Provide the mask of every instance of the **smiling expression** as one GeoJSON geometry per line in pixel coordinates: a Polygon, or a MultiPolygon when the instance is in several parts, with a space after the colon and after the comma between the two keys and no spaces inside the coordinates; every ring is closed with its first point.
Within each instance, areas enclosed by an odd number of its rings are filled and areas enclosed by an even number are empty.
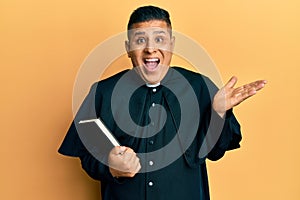
{"type": "Polygon", "coordinates": [[[144,81],[149,84],[157,84],[163,79],[167,72],[169,68],[172,57],[172,53],[174,46],[175,38],[171,36],[171,32],[170,28],[167,23],[161,20],[149,20],[151,21],[142,22],[133,24],[132,29],[128,32],[129,40],[125,44],[128,55],[131,59],[134,69],[136,69],[139,74],[144,81]]]}

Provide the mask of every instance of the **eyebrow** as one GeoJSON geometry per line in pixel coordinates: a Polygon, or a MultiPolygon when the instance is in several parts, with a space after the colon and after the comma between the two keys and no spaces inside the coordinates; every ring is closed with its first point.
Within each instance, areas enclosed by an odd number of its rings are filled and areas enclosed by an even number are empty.
{"type": "Polygon", "coordinates": [[[145,32],[139,31],[137,32],[136,33],[135,31],[134,36],[141,35],[145,35],[145,32]]]}
{"type": "Polygon", "coordinates": [[[162,30],[160,31],[154,31],[155,34],[166,34],[166,32],[162,30]]]}
{"type": "MultiPolygon", "coordinates": [[[[134,36],[143,35],[145,35],[145,32],[143,31],[138,31],[134,33],[134,36]]],[[[152,33],[157,34],[166,34],[166,32],[162,30],[158,31],[155,31],[152,33]]]]}

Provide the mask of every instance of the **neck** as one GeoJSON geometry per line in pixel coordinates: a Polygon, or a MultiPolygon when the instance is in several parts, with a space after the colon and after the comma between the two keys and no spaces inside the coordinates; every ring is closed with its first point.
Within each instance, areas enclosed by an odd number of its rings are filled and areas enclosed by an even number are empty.
{"type": "Polygon", "coordinates": [[[160,85],[160,82],[153,84],[146,83],[146,86],[151,88],[152,87],[156,87],[160,85]]]}

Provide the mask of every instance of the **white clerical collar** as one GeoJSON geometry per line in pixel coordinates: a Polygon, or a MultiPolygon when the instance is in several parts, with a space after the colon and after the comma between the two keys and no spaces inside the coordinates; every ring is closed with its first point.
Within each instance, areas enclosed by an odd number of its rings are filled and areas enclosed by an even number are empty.
{"type": "Polygon", "coordinates": [[[156,87],[160,85],[160,81],[159,83],[153,84],[146,83],[146,86],[152,88],[156,87]]]}

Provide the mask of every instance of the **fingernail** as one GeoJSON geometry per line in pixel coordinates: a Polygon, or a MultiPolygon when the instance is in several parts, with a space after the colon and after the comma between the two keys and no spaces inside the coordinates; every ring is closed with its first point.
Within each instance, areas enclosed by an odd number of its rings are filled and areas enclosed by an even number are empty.
{"type": "Polygon", "coordinates": [[[126,149],[126,147],[122,146],[120,148],[121,151],[125,151],[126,149]]]}

